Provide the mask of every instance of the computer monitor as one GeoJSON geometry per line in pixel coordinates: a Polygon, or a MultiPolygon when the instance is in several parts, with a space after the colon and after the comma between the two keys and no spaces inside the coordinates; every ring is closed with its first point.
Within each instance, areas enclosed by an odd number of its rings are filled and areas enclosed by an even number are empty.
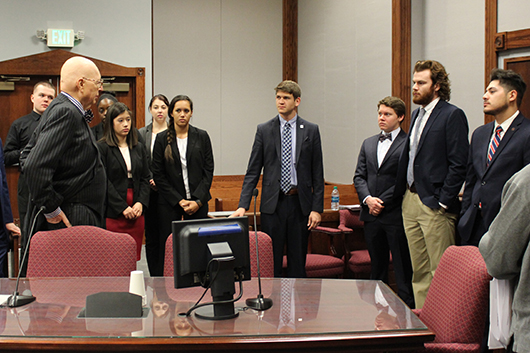
{"type": "Polygon", "coordinates": [[[235,292],[234,281],[250,280],[251,276],[249,246],[248,217],[234,217],[234,218],[204,219],[195,220],[173,221],[172,226],[173,236],[174,288],[185,288],[195,286],[210,287],[213,300],[213,309],[209,306],[196,311],[196,316],[203,318],[215,320],[233,318],[239,314],[235,311],[233,302],[225,303],[232,300],[235,292]]]}

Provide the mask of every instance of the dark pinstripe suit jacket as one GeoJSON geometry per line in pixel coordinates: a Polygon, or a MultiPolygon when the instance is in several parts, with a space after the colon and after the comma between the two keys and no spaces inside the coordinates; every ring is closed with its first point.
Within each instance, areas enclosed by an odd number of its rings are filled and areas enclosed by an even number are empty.
{"type": "MultiPolygon", "coordinates": [[[[66,96],[60,94],[52,102],[43,115],[28,144],[23,151],[21,157],[22,170],[27,180],[30,192],[30,206],[37,209],[43,206],[47,207],[45,212],[52,212],[58,207],[72,203],[80,203],[86,205],[99,216],[103,216],[106,193],[106,176],[93,135],[81,113],[66,96]]],[[[66,214],[72,224],[78,224],[77,219],[72,219],[66,214]]]]}

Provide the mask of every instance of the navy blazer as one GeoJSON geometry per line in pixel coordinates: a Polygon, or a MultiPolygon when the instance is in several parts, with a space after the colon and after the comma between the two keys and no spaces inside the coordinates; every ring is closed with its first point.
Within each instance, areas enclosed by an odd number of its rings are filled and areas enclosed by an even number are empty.
{"type": "MultiPolygon", "coordinates": [[[[264,213],[271,214],[275,212],[280,192],[281,166],[281,148],[280,125],[279,117],[277,116],[267,122],[258,125],[252,150],[243,184],[238,207],[249,209],[253,191],[257,184],[263,168],[262,192],[260,210],[264,213]]],[[[295,163],[297,174],[299,200],[303,214],[308,216],[311,211],[323,212],[323,205],[324,183],[322,153],[321,140],[318,125],[309,122],[298,116],[296,129],[296,156],[295,163]]]]}
{"type": "MultiPolygon", "coordinates": [[[[422,132],[413,166],[414,174],[414,183],[420,198],[424,204],[432,209],[440,209],[439,202],[449,207],[447,212],[460,213],[460,206],[458,195],[465,179],[469,145],[468,138],[469,127],[465,113],[459,108],[441,99],[434,108],[422,132]]],[[[410,144],[410,132],[400,159],[396,195],[403,195],[406,189],[410,144]]],[[[412,122],[409,131],[413,130],[420,108],[412,113],[412,122]]]]}
{"type": "MultiPolygon", "coordinates": [[[[125,161],[118,147],[110,146],[104,141],[98,141],[98,147],[100,151],[103,164],[106,170],[108,180],[107,187],[107,200],[106,217],[111,218],[118,218],[128,206],[127,201],[128,177],[125,161]]],[[[150,172],[148,167],[145,148],[143,144],[139,143],[130,150],[133,185],[133,206],[136,202],[140,202],[143,206],[144,210],[148,207],[150,190],[149,183],[150,172]]]]}
{"type": "Polygon", "coordinates": [[[458,225],[459,233],[463,240],[469,240],[471,235],[480,203],[482,207],[482,216],[486,230],[500,210],[502,190],[506,181],[530,162],[530,121],[520,113],[514,120],[504,135],[491,161],[487,167],[487,155],[495,124],[491,122],[479,127],[474,131],[470,145],[466,181],[463,197],[461,218],[458,225]]]}
{"type": "MultiPolygon", "coordinates": [[[[188,181],[192,200],[200,200],[204,206],[211,198],[210,189],[213,178],[214,164],[211,142],[207,132],[190,125],[188,132],[188,142],[186,155],[188,172],[188,181]]],[[[159,192],[159,203],[165,203],[170,205],[175,208],[182,199],[186,199],[186,195],[180,160],[180,156],[176,141],[172,141],[171,146],[173,161],[167,161],[164,155],[167,144],[168,129],[157,134],[153,152],[152,167],[153,177],[159,192]]]]}
{"type": "MultiPolygon", "coordinates": [[[[7,177],[5,168],[4,163],[4,155],[2,145],[2,141],[0,138],[0,202],[0,212],[2,212],[1,218],[2,222],[0,226],[0,240],[4,235],[3,231],[7,235],[7,231],[5,228],[5,224],[13,222],[13,217],[11,207],[9,192],[7,182],[7,177]]],[[[8,237],[4,239],[8,242],[8,237]]]]}
{"type": "Polygon", "coordinates": [[[401,206],[401,199],[395,197],[395,189],[399,160],[407,138],[407,134],[402,130],[400,130],[385,156],[379,167],[377,153],[380,133],[367,139],[363,142],[359,155],[356,169],[353,181],[362,207],[360,215],[360,221],[373,221],[378,218],[382,222],[393,223],[402,221],[401,206]],[[378,216],[370,215],[368,206],[362,203],[365,198],[369,195],[373,197],[379,197],[384,203],[384,208],[378,216]]]}

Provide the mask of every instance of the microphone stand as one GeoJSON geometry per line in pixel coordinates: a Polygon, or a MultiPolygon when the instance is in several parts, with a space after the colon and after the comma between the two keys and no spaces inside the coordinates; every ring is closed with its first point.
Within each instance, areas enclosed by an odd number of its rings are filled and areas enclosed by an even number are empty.
{"type": "Polygon", "coordinates": [[[255,310],[262,311],[270,309],[273,305],[273,301],[269,298],[265,298],[262,293],[261,280],[260,270],[259,251],[258,236],[257,229],[256,208],[257,198],[259,191],[256,187],[253,192],[254,200],[254,223],[255,237],[256,249],[257,265],[258,277],[259,293],[257,298],[250,298],[246,299],[246,303],[247,307],[255,310]]]}
{"type": "MultiPolygon", "coordinates": [[[[32,295],[19,295],[18,291],[20,278],[21,276],[23,265],[25,262],[33,233],[38,216],[46,209],[45,206],[41,206],[39,210],[35,216],[28,236],[28,239],[17,277],[16,285],[14,293],[7,299],[6,305],[11,308],[18,307],[28,304],[36,300],[36,298],[32,295]]],[[[15,250],[18,251],[18,249],[15,250]]]]}

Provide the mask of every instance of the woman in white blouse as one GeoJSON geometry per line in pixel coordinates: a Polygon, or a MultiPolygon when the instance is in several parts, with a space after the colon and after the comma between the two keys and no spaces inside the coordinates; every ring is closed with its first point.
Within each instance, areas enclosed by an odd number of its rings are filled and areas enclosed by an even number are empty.
{"type": "Polygon", "coordinates": [[[164,245],[167,238],[172,231],[171,226],[173,220],[206,218],[208,214],[208,202],[211,198],[210,189],[213,177],[214,165],[212,148],[209,136],[206,131],[190,125],[190,120],[193,114],[193,103],[189,97],[184,95],[179,95],[173,98],[169,106],[169,118],[168,129],[157,135],[153,153],[152,168],[154,180],[159,191],[158,208],[158,214],[160,221],[160,242],[161,243],[158,273],[163,274],[164,250],[164,245]]]}

